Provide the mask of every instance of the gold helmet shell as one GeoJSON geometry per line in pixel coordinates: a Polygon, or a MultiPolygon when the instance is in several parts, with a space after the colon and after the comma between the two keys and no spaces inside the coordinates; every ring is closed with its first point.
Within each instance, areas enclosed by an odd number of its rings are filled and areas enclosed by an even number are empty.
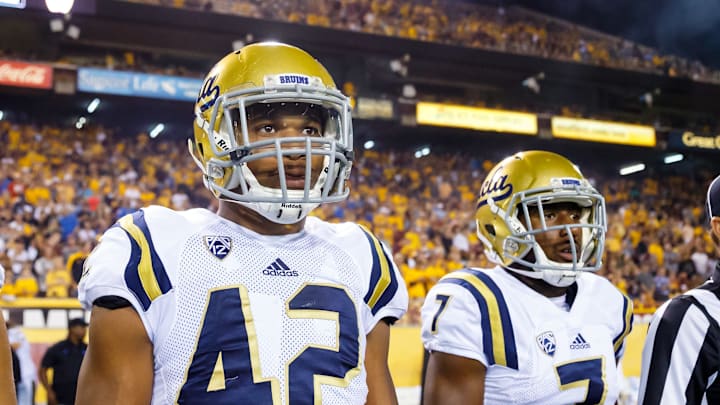
{"type": "Polygon", "coordinates": [[[249,45],[222,58],[210,71],[204,81],[195,105],[194,137],[189,143],[190,152],[203,173],[204,184],[217,198],[245,205],[277,223],[293,223],[300,220],[320,203],[343,201],[350,194],[347,185],[353,160],[352,129],[349,99],[340,92],[325,67],[308,53],[294,46],[275,42],[263,42],[249,45]],[[269,105],[273,103],[303,105],[322,108],[325,119],[322,136],[316,137],[271,138],[252,142],[248,133],[247,108],[257,103],[269,105]],[[319,178],[312,185],[308,176],[303,190],[287,188],[284,176],[280,176],[280,188],[265,187],[258,182],[247,163],[257,159],[275,157],[278,163],[278,173],[284,173],[283,156],[304,156],[309,173],[312,157],[322,156],[324,164],[319,178]]]}
{"type": "Polygon", "coordinates": [[[580,271],[596,271],[600,268],[605,239],[606,225],[605,203],[603,198],[572,162],[560,155],[545,151],[526,151],[517,153],[499,162],[489,173],[482,185],[476,208],[477,233],[485,248],[485,252],[490,260],[508,269],[535,278],[542,279],[555,286],[565,286],[571,284],[580,271]],[[573,228],[581,228],[581,241],[577,244],[570,238],[573,260],[567,264],[549,260],[535,238],[538,233],[560,229],[569,231],[573,228]],[[576,203],[581,209],[580,223],[548,227],[542,218],[540,228],[534,229],[531,223],[528,207],[537,207],[541,215],[543,206],[563,202],[576,203]]]}

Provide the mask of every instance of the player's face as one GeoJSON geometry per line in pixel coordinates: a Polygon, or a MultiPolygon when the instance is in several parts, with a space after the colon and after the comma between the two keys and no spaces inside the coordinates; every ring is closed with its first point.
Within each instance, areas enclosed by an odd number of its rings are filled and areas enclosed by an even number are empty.
{"type": "MultiPolygon", "coordinates": [[[[564,229],[547,231],[536,234],[535,239],[545,253],[548,259],[560,263],[567,263],[573,261],[570,238],[571,236],[574,241],[577,255],[582,245],[582,234],[580,228],[572,228],[571,235],[564,229]]],[[[547,227],[581,223],[582,212],[579,206],[574,203],[557,203],[553,204],[543,205],[543,210],[545,222],[547,227]]],[[[542,229],[542,224],[537,207],[529,207],[530,218],[533,229],[542,229]]]]}
{"type": "MultiPolygon", "coordinates": [[[[323,136],[322,116],[320,112],[321,107],[303,103],[275,103],[252,106],[248,107],[248,134],[250,142],[254,142],[278,138],[301,137],[315,137],[319,138],[323,136]]],[[[280,188],[280,181],[277,161],[276,157],[269,157],[247,163],[261,185],[272,188],[280,188]]],[[[306,156],[302,154],[284,156],[283,160],[286,182],[288,189],[304,189],[305,183],[306,156]]],[[[323,163],[323,156],[313,156],[310,186],[314,185],[320,174],[323,163]]],[[[283,144],[282,149],[295,148],[305,148],[305,142],[300,142],[289,144],[283,144]]],[[[268,146],[267,150],[273,151],[275,146],[268,146]]]]}

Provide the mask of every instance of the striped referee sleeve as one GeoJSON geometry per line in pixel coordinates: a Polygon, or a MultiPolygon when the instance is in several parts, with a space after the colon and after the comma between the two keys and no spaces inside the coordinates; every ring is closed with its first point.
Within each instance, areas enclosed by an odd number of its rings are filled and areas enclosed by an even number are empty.
{"type": "Polygon", "coordinates": [[[717,320],[720,315],[720,298],[717,293],[703,286],[671,301],[659,309],[651,322],[643,351],[640,387],[638,399],[640,405],[669,404],[720,404],[718,393],[720,382],[717,378],[720,362],[720,332],[717,320]]]}

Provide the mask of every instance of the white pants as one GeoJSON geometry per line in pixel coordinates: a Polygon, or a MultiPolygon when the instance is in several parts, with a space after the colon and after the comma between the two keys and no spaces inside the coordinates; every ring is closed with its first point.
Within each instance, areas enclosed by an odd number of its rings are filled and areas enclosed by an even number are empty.
{"type": "Polygon", "coordinates": [[[21,381],[17,387],[17,395],[18,405],[34,405],[34,387],[33,381],[21,381]]]}

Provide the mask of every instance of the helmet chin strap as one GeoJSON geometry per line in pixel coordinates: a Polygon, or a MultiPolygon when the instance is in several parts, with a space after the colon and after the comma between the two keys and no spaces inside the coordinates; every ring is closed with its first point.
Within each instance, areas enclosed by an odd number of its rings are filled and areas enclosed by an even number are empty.
{"type": "MultiPolygon", "coordinates": [[[[257,197],[281,198],[283,193],[281,189],[262,186],[249,168],[245,165],[240,167],[236,166],[232,168],[232,173],[227,185],[223,188],[217,187],[221,199],[244,206],[260,214],[270,221],[284,225],[296,223],[302,220],[314,209],[318,207],[321,203],[291,202],[286,203],[278,202],[261,202],[241,201],[242,195],[238,195],[230,190],[236,189],[244,179],[250,189],[254,190],[253,195],[257,197]]],[[[309,192],[310,198],[319,198],[321,193],[321,185],[325,183],[327,174],[322,171],[319,178],[309,192]]],[[[304,190],[287,190],[288,199],[298,201],[304,197],[304,190]]]]}
{"type": "MultiPolygon", "coordinates": [[[[562,267],[571,266],[573,264],[556,262],[548,259],[540,247],[536,245],[522,258],[518,258],[510,265],[504,267],[509,270],[525,276],[536,279],[540,279],[551,285],[558,287],[567,287],[574,283],[581,271],[569,270],[562,269],[562,267]],[[539,264],[545,266],[551,265],[561,267],[556,269],[542,269],[536,270],[532,268],[532,264],[539,264]],[[532,263],[526,258],[534,259],[532,263]],[[512,267],[513,264],[519,267],[512,267]]],[[[576,267],[582,267],[584,263],[578,262],[576,267]]]]}

